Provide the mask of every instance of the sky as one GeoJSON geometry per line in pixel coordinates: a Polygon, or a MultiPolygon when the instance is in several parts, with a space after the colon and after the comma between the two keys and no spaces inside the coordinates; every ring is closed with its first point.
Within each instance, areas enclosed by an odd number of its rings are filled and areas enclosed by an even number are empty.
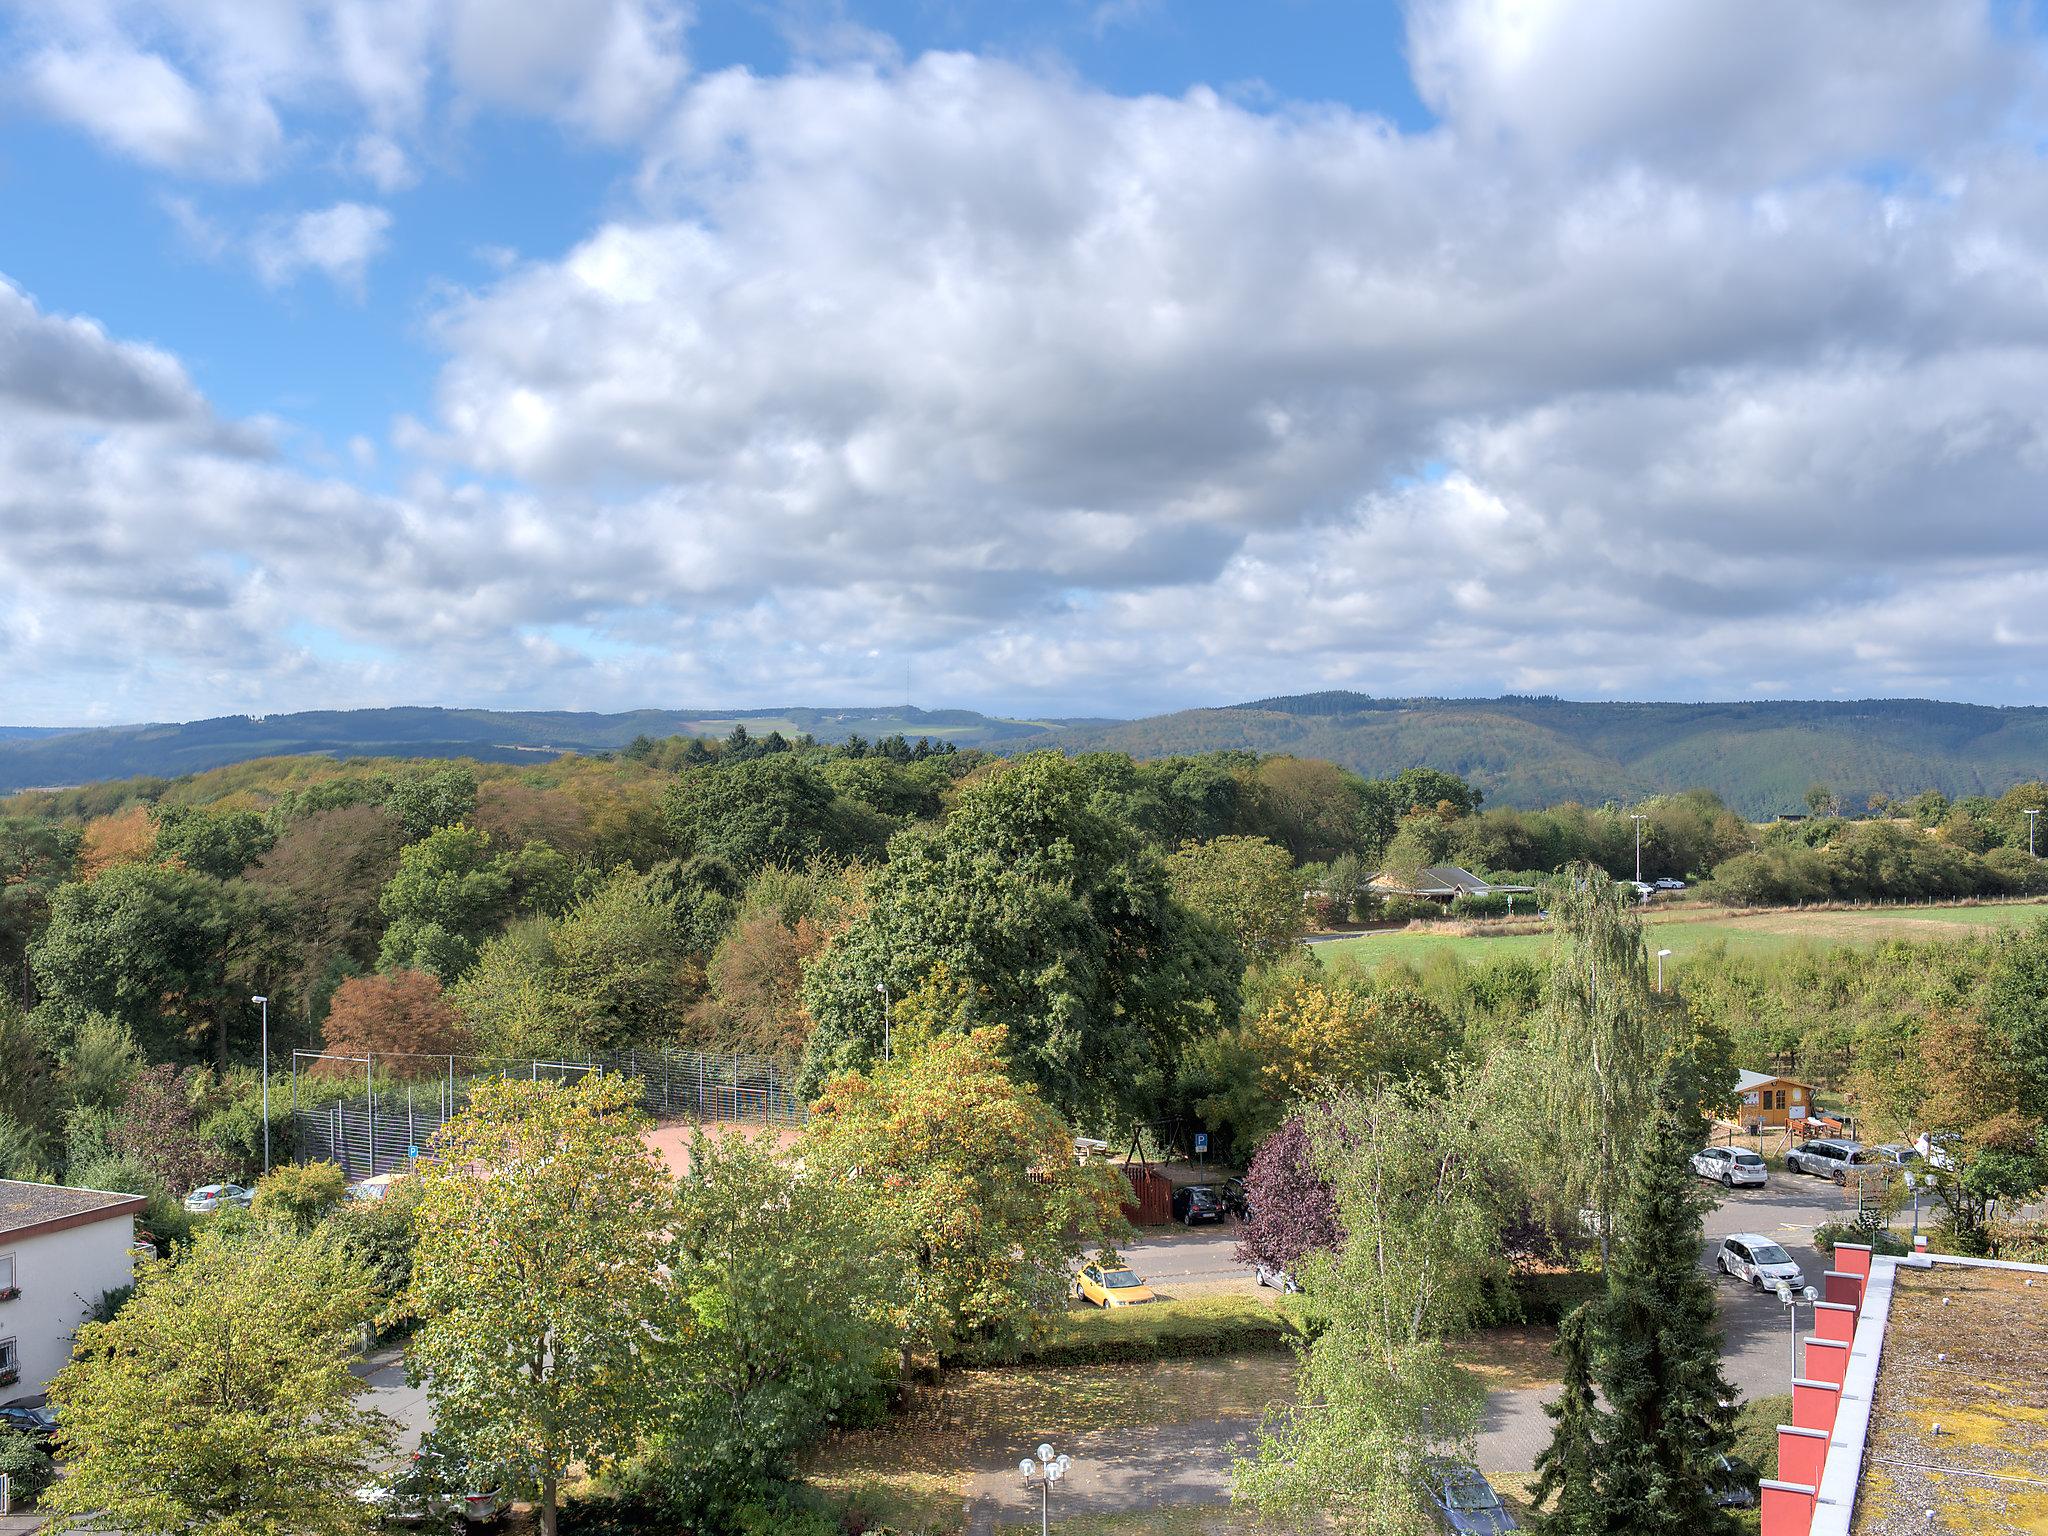
{"type": "Polygon", "coordinates": [[[0,724],[66,725],[391,704],[595,709],[913,703],[1022,715],[1130,715],[1297,691],[1689,699],[1908,696],[2039,704],[2048,674],[2048,81],[2038,17],[1993,0],[873,0],[0,0],[0,724]]]}

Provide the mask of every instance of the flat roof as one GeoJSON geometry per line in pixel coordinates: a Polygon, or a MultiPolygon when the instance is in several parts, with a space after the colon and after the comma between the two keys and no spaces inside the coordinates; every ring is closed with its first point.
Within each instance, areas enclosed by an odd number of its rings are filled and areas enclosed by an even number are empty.
{"type": "Polygon", "coordinates": [[[0,1242],[32,1236],[139,1212],[147,1204],[142,1196],[12,1180],[0,1180],[0,1242]]]}
{"type": "Polygon", "coordinates": [[[1938,1262],[1924,1269],[1900,1263],[1893,1272],[1852,1524],[1852,1536],[1910,1530],[2037,1531],[2048,1529],[2048,1271],[1938,1262]]]}

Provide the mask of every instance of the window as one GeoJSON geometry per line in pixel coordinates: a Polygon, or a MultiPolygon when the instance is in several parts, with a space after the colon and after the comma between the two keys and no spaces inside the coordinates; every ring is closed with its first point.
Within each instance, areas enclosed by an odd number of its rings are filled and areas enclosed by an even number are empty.
{"type": "Polygon", "coordinates": [[[0,1295],[12,1292],[16,1285],[15,1258],[13,1254],[0,1254],[0,1295]]]}
{"type": "Polygon", "coordinates": [[[1726,1245],[1728,1252],[1737,1259],[1746,1261],[1749,1256],[1746,1246],[1742,1243],[1730,1240],[1726,1245]]]}
{"type": "Polygon", "coordinates": [[[19,1355],[16,1341],[12,1338],[0,1339],[0,1378],[5,1378],[19,1371],[19,1355]]]}

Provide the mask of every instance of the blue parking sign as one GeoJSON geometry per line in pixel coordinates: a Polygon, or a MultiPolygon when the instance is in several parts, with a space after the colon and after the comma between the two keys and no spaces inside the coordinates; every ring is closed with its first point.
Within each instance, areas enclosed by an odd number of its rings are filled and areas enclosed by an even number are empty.
{"type": "Polygon", "coordinates": [[[1194,1149],[1197,1154],[1205,1154],[1208,1147],[1209,1138],[1207,1132],[1197,1132],[1194,1137],[1194,1149]]]}

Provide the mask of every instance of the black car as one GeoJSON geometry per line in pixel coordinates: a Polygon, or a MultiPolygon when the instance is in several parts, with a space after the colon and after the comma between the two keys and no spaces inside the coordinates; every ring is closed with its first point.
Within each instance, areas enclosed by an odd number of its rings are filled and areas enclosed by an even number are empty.
{"type": "Polygon", "coordinates": [[[1251,1218],[1251,1204],[1245,1180],[1239,1176],[1228,1179],[1223,1187],[1223,1201],[1228,1212],[1242,1222],[1251,1218]]]}
{"type": "Polygon", "coordinates": [[[55,1437],[58,1422],[55,1410],[46,1407],[0,1406],[0,1428],[28,1434],[46,1443],[55,1437]]]}
{"type": "Polygon", "coordinates": [[[1205,1222],[1222,1223],[1225,1213],[1224,1201],[1214,1187],[1207,1185],[1177,1186],[1172,1195],[1171,1210],[1175,1219],[1189,1226],[1205,1222]]]}

